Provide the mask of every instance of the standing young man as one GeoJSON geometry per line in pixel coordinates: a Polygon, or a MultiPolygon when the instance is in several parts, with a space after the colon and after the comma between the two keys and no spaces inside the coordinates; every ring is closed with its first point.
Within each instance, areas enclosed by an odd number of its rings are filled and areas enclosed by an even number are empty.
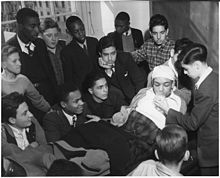
{"type": "Polygon", "coordinates": [[[38,38],[40,21],[39,16],[36,11],[29,8],[23,8],[18,11],[16,15],[17,25],[17,34],[8,41],[7,44],[14,46],[18,48],[20,53],[20,58],[22,66],[21,69],[21,74],[23,74],[29,78],[36,88],[44,97],[52,106],[54,102],[56,87],[55,73],[53,71],[52,65],[49,58],[47,50],[46,45],[42,39],[38,38]]]}
{"type": "Polygon", "coordinates": [[[75,16],[71,16],[67,19],[66,24],[66,26],[69,32],[73,39],[72,40],[61,52],[61,58],[63,63],[64,77],[64,82],[72,82],[80,88],[87,74],[88,74],[94,70],[98,67],[97,59],[98,59],[97,51],[96,46],[97,48],[98,40],[95,38],[86,36],[85,29],[85,27],[82,21],[79,17],[75,16]]]}
{"type": "Polygon", "coordinates": [[[167,114],[166,124],[171,124],[176,123],[180,125],[187,130],[192,131],[197,131],[197,151],[201,175],[218,175],[219,165],[219,103],[219,99],[218,95],[219,89],[218,83],[219,79],[218,74],[214,72],[212,68],[208,66],[207,61],[207,50],[205,46],[201,44],[195,43],[190,45],[182,50],[178,57],[180,61],[185,74],[186,74],[195,81],[194,105],[190,113],[184,115],[170,108],[164,100],[160,101],[155,99],[155,104],[163,110],[167,114]]]}

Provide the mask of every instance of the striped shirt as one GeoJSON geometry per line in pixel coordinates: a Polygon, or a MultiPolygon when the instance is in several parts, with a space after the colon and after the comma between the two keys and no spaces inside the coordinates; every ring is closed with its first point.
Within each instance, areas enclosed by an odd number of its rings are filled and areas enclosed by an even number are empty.
{"type": "Polygon", "coordinates": [[[145,42],[137,51],[132,52],[133,59],[134,57],[135,62],[140,62],[145,60],[148,62],[150,70],[153,70],[154,67],[162,64],[168,60],[169,60],[170,56],[170,50],[174,48],[175,42],[174,40],[167,39],[161,46],[157,46],[154,41],[153,39],[150,39],[146,41],[145,42]]]}

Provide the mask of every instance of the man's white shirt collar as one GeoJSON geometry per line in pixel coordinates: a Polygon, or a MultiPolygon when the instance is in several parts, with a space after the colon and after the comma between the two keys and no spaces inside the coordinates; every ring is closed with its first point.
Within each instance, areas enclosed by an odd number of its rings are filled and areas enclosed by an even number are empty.
{"type": "Polygon", "coordinates": [[[128,28],[130,29],[122,34],[125,36],[130,36],[131,34],[131,28],[128,28]]]}
{"type": "Polygon", "coordinates": [[[196,81],[195,88],[195,89],[199,89],[199,88],[201,84],[213,70],[209,65],[208,67],[204,72],[197,82],[196,81]]]}
{"type": "Polygon", "coordinates": [[[25,128],[20,130],[10,125],[8,126],[11,128],[14,135],[19,148],[21,148],[23,150],[29,145],[29,141],[28,143],[26,132],[25,133],[26,129],[25,128]]]}
{"type": "MultiPolygon", "coordinates": [[[[61,111],[63,112],[67,119],[70,125],[72,126],[73,125],[73,119],[72,119],[74,117],[74,115],[72,116],[68,114],[64,110],[61,111]]],[[[75,117],[76,119],[77,117],[75,117]]],[[[76,115],[75,115],[76,116],[76,115]]],[[[76,120],[75,121],[76,121],[76,120]]]]}
{"type": "MultiPolygon", "coordinates": [[[[17,34],[17,39],[22,51],[23,52],[27,54],[29,54],[28,49],[25,47],[30,43],[27,44],[23,43],[18,36],[17,34]]],[[[34,51],[35,46],[31,41],[30,44],[30,50],[34,51]]]]}
{"type": "Polygon", "coordinates": [[[84,48],[84,44],[85,45],[87,49],[87,44],[85,39],[85,42],[83,44],[78,42],[76,43],[82,48],[84,48]]]}

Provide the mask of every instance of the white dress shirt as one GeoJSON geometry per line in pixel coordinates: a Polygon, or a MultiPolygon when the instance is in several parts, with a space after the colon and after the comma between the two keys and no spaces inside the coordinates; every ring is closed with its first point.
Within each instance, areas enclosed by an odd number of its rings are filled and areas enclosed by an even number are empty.
{"type": "Polygon", "coordinates": [[[195,85],[195,89],[199,89],[199,87],[201,84],[207,77],[212,71],[213,69],[210,67],[208,67],[204,72],[196,83],[195,85]]]}
{"type": "Polygon", "coordinates": [[[77,121],[77,116],[75,115],[72,116],[68,114],[63,110],[62,110],[68,121],[71,126],[75,124],[73,123],[77,121]]]}
{"type": "Polygon", "coordinates": [[[29,143],[27,139],[26,130],[27,129],[21,129],[21,130],[14,127],[10,125],[9,126],[12,130],[12,131],[14,134],[18,147],[22,149],[23,151],[29,144],[29,143]]]}
{"type": "MultiPolygon", "coordinates": [[[[27,47],[26,46],[30,43],[27,44],[23,43],[18,36],[17,34],[17,39],[22,51],[23,52],[27,54],[29,54],[27,47]]],[[[31,41],[30,44],[30,50],[34,51],[35,46],[31,41]]]]}

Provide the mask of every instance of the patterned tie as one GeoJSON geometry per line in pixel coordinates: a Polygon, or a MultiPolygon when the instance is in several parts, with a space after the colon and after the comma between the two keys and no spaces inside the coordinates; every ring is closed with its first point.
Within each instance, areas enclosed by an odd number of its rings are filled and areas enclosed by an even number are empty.
{"type": "Polygon", "coordinates": [[[31,50],[30,47],[31,43],[28,44],[24,46],[28,49],[28,52],[29,56],[33,56],[33,52],[35,52],[31,50]]]}
{"type": "Polygon", "coordinates": [[[77,117],[76,115],[73,115],[72,120],[72,127],[74,127],[75,129],[76,125],[77,117]]]}

